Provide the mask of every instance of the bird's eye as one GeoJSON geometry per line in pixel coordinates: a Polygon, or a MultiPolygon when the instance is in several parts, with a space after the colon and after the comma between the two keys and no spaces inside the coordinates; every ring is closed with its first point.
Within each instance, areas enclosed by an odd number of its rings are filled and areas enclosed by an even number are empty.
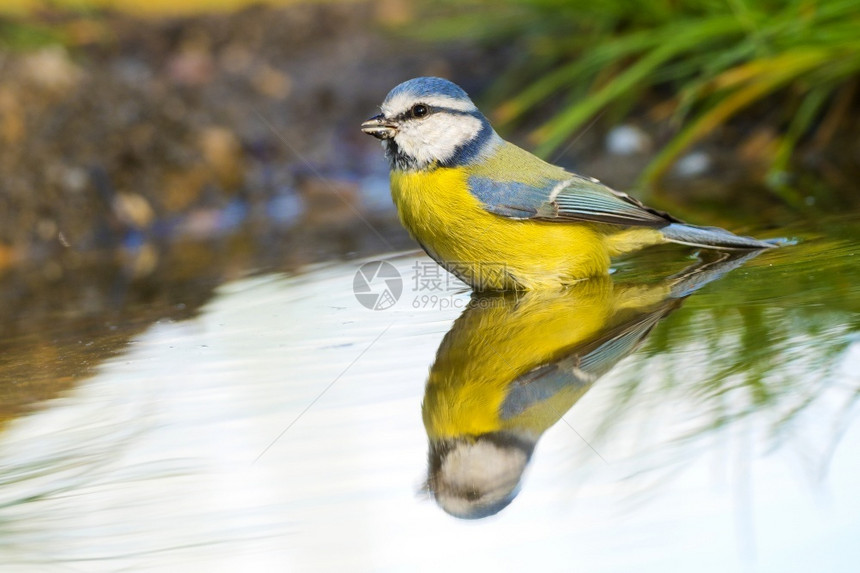
{"type": "Polygon", "coordinates": [[[429,110],[427,106],[423,104],[417,104],[411,108],[410,112],[413,117],[418,118],[426,116],[428,114],[429,110]]]}

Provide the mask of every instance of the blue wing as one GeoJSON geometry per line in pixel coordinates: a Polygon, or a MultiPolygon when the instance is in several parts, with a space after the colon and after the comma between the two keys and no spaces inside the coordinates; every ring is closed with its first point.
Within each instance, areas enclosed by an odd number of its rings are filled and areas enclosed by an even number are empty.
{"type": "Polygon", "coordinates": [[[648,207],[629,195],[612,189],[595,180],[576,175],[552,165],[509,143],[505,142],[477,161],[465,167],[468,173],[467,184],[471,194],[479,200],[487,211],[506,218],[561,222],[582,221],[615,224],[625,226],[659,228],[666,240],[687,245],[732,249],[758,249],[775,247],[777,243],[736,235],[723,229],[688,225],[666,213],[648,207]]]}
{"type": "Polygon", "coordinates": [[[628,195],[611,189],[595,180],[580,176],[548,163],[512,144],[504,142],[477,161],[467,166],[469,190],[489,212],[509,218],[564,222],[573,220],[602,222],[631,226],[664,227],[674,222],[681,222],[667,214],[647,207],[628,195]]]}
{"type": "Polygon", "coordinates": [[[594,341],[565,352],[563,359],[536,367],[513,381],[500,409],[500,413],[503,419],[509,419],[522,413],[531,406],[549,399],[566,387],[578,387],[586,389],[622,359],[634,351],[658,322],[678,306],[679,301],[674,300],[645,315],[638,317],[607,332],[594,341]]]}
{"type": "Polygon", "coordinates": [[[565,174],[567,179],[546,179],[536,184],[517,182],[500,182],[484,176],[473,175],[468,178],[469,189],[483,204],[488,211],[508,218],[560,221],[582,220],[636,226],[662,227],[678,221],[667,214],[647,207],[627,194],[615,191],[599,183],[574,174],[565,174]]]}

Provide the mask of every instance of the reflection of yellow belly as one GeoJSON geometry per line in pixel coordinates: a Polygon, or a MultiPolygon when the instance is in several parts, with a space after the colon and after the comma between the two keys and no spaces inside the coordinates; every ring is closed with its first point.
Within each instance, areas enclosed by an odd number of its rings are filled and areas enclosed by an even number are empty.
{"type": "Polygon", "coordinates": [[[497,299],[494,303],[467,309],[457,320],[440,347],[429,375],[422,409],[424,424],[430,438],[435,440],[507,430],[526,431],[537,437],[560,418],[588,388],[573,385],[534,405],[513,419],[501,420],[500,411],[514,381],[535,367],[553,363],[575,348],[592,338],[606,325],[624,296],[618,296],[609,277],[602,279],[584,281],[560,291],[534,291],[515,298],[497,299]]]}
{"type": "MultiPolygon", "coordinates": [[[[392,195],[402,223],[435,259],[463,278],[462,269],[468,269],[474,279],[470,281],[477,288],[535,288],[553,286],[608,273],[609,256],[619,251],[601,230],[604,226],[586,223],[560,223],[509,219],[487,212],[468,190],[466,184],[467,172],[454,168],[438,168],[431,171],[418,173],[391,172],[392,195]]],[[[648,229],[649,239],[660,233],[648,229]]]]}
{"type": "Polygon", "coordinates": [[[668,282],[645,286],[617,285],[608,276],[579,282],[559,290],[543,289],[517,295],[482,299],[486,304],[478,304],[466,309],[443,340],[429,374],[422,409],[424,425],[431,441],[506,431],[537,437],[559,420],[588,389],[591,383],[580,383],[571,375],[569,385],[533,402],[524,410],[510,417],[502,417],[502,406],[518,380],[535,368],[596,351],[592,357],[613,364],[625,356],[613,344],[603,345],[618,335],[650,314],[663,312],[665,302],[672,293],[668,282]]]}

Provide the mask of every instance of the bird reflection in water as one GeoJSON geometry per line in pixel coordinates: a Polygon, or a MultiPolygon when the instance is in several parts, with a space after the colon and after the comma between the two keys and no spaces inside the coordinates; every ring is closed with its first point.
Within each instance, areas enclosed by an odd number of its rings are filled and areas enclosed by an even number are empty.
{"type": "Polygon", "coordinates": [[[422,411],[429,442],[429,463],[426,487],[443,510],[456,517],[470,519],[487,517],[500,511],[516,497],[523,473],[541,435],[564,415],[600,377],[640,345],[654,326],[679,306],[685,297],[752,258],[756,252],[738,256],[724,255],[720,260],[697,264],[656,284],[632,285],[614,282],[610,277],[582,281],[560,290],[475,296],[442,341],[427,381],[422,411]]]}

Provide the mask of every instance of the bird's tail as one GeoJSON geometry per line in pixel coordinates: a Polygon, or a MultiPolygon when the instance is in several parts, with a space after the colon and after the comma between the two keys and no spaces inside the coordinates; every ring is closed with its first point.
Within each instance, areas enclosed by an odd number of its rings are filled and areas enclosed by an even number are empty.
{"type": "Polygon", "coordinates": [[[687,245],[721,249],[763,249],[777,247],[784,242],[781,240],[760,240],[750,237],[737,235],[717,227],[703,227],[678,223],[673,223],[660,229],[666,240],[677,243],[687,245]]]}
{"type": "Polygon", "coordinates": [[[763,251],[756,249],[746,249],[745,251],[725,252],[710,255],[717,260],[701,261],[668,278],[668,282],[671,286],[671,299],[683,299],[708,284],[715,281],[759,255],[763,251]]]}

